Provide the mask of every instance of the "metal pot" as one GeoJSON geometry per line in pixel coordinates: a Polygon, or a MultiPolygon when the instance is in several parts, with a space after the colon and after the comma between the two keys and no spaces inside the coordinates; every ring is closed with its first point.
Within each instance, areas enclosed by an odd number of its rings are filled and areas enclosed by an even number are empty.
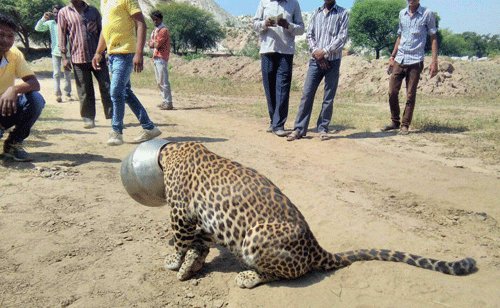
{"type": "Polygon", "coordinates": [[[165,204],[165,189],[163,173],[159,163],[159,153],[170,141],[162,139],[152,139],[139,145],[122,161],[121,170],[121,179],[124,186],[129,195],[136,201],[147,206],[161,206],[165,204]]]}

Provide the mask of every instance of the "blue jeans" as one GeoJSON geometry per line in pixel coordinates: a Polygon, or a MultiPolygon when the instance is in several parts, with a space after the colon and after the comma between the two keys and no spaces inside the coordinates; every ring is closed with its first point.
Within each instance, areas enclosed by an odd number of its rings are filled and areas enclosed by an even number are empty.
{"type": "Polygon", "coordinates": [[[309,66],[304,86],[303,93],[295,123],[294,130],[298,130],[301,136],[305,136],[307,132],[313,106],[314,99],[318,86],[324,77],[324,96],[320,114],[319,114],[317,122],[317,132],[328,132],[329,125],[332,117],[334,99],[338,84],[341,59],[329,61],[329,68],[325,70],[321,69],[318,63],[314,59],[310,59],[309,66]]]}
{"type": "Polygon", "coordinates": [[[261,67],[264,89],[266,97],[271,125],[274,131],[283,129],[288,115],[289,101],[289,97],[291,85],[293,61],[293,54],[267,53],[261,55],[261,67]]]}
{"type": "Polygon", "coordinates": [[[126,102],[139,121],[143,129],[149,130],[154,128],[154,124],[150,119],[145,109],[131,89],[130,76],[133,69],[133,60],[134,54],[113,54],[109,56],[109,70],[111,74],[111,87],[110,85],[111,100],[113,104],[112,129],[116,132],[122,134],[123,128],[123,122],[126,102]]]}
{"type": "Polygon", "coordinates": [[[3,129],[7,129],[13,126],[15,127],[5,142],[6,144],[22,143],[29,135],[32,127],[39,117],[45,105],[45,101],[39,92],[32,92],[19,96],[17,102],[17,112],[10,116],[0,116],[0,125],[3,129]]]}
{"type": "Polygon", "coordinates": [[[71,96],[71,71],[66,69],[62,67],[62,57],[53,55],[52,56],[53,71],[54,87],[54,91],[57,97],[62,95],[60,84],[61,77],[64,75],[64,91],[66,96],[71,96]],[[61,71],[62,68],[62,73],[61,71]]]}

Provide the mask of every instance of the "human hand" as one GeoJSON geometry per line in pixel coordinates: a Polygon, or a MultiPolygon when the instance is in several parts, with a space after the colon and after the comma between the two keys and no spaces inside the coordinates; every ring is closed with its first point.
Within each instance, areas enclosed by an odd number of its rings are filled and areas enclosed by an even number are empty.
{"type": "Polygon", "coordinates": [[[16,113],[17,111],[17,94],[14,86],[10,86],[0,97],[0,112],[2,116],[10,116],[16,113]]]}
{"type": "Polygon", "coordinates": [[[390,75],[392,74],[393,69],[395,60],[394,57],[391,56],[389,59],[387,70],[387,74],[390,75]]]}
{"type": "Polygon", "coordinates": [[[43,19],[47,21],[48,20],[54,15],[50,12],[45,12],[43,16],[43,19]]]}
{"type": "Polygon", "coordinates": [[[430,68],[429,73],[430,71],[430,78],[432,78],[437,75],[438,69],[438,65],[437,61],[432,61],[434,62],[431,62],[430,68]]]}
{"type": "Polygon", "coordinates": [[[92,61],[92,67],[96,70],[101,70],[102,53],[96,53],[93,58],[92,61]]]}
{"type": "Polygon", "coordinates": [[[141,73],[143,69],[143,54],[141,53],[136,53],[134,56],[133,60],[134,66],[134,72],[141,73]]]}
{"type": "Polygon", "coordinates": [[[276,26],[276,24],[275,20],[268,18],[265,22],[265,26],[268,27],[272,27],[276,26]]]}
{"type": "Polygon", "coordinates": [[[284,28],[288,29],[290,24],[289,23],[285,18],[280,18],[278,21],[278,25],[284,28]]]}
{"type": "Polygon", "coordinates": [[[312,55],[314,59],[319,60],[320,60],[325,58],[326,52],[322,49],[317,49],[313,51],[312,55]]]}
{"type": "Polygon", "coordinates": [[[63,66],[65,70],[70,70],[72,69],[72,65],[71,61],[66,58],[64,58],[63,61],[63,66]]]}

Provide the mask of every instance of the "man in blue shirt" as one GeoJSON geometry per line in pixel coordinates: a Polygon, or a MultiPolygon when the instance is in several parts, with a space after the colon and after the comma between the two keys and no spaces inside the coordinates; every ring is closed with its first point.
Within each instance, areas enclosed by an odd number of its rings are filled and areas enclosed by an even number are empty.
{"type": "Polygon", "coordinates": [[[303,93],[296,119],[293,132],[287,137],[287,141],[293,141],[301,138],[306,135],[308,128],[313,106],[314,98],[320,82],[324,79],[324,96],[319,116],[316,125],[320,140],[328,140],[328,131],[333,112],[333,106],[339,78],[339,72],[343,48],[347,40],[349,18],[347,10],[337,5],[335,0],[324,0],[324,5],[316,10],[313,16],[307,32],[307,38],[311,57],[306,79],[304,85],[303,93]]]}
{"type": "Polygon", "coordinates": [[[437,31],[434,13],[420,5],[419,0],[408,0],[408,7],[400,11],[399,16],[400,20],[397,39],[389,61],[388,73],[390,73],[389,92],[389,101],[392,123],[382,128],[382,131],[387,131],[400,129],[399,135],[408,135],[414,109],[416,98],[416,92],[423,66],[425,47],[428,35],[430,34],[432,50],[432,61],[430,67],[430,78],[434,77],[437,73],[438,69],[438,45],[436,35],[437,31]],[[403,114],[402,121],[400,121],[399,93],[403,79],[406,79],[407,93],[407,97],[406,106],[403,114]]]}

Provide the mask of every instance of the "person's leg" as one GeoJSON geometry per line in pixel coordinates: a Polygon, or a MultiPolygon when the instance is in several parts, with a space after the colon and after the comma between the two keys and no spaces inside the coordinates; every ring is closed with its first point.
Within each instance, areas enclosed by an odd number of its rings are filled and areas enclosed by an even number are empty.
{"type": "Polygon", "coordinates": [[[277,70],[276,85],[276,109],[273,116],[273,127],[274,131],[279,130],[283,130],[288,116],[289,102],[289,97],[291,85],[293,64],[293,55],[281,54],[280,53],[277,70]]]}
{"type": "Polygon", "coordinates": [[[77,88],[78,95],[80,100],[80,114],[83,119],[89,119],[93,121],[95,118],[96,111],[95,110],[95,95],[91,70],[91,66],[88,62],[84,64],[73,64],[75,81],[77,88]]]}
{"type": "Polygon", "coordinates": [[[71,70],[66,69],[62,67],[62,57],[60,56],[55,56],[57,59],[57,64],[60,70],[62,69],[64,77],[64,87],[63,89],[65,94],[67,98],[71,98],[72,87],[71,84],[71,70]]]}
{"type": "Polygon", "coordinates": [[[261,54],[261,69],[262,77],[264,92],[265,92],[268,109],[268,112],[270,120],[270,124],[274,130],[273,116],[275,112],[276,106],[276,76],[277,70],[276,57],[278,56],[274,53],[261,54]]]}
{"type": "Polygon", "coordinates": [[[57,102],[62,102],[61,97],[62,95],[60,86],[61,72],[61,66],[60,57],[59,57],[52,55],[53,74],[54,88],[54,94],[55,94],[57,98],[57,102]]]}
{"type": "Polygon", "coordinates": [[[390,77],[389,84],[389,103],[390,107],[392,124],[396,127],[400,127],[400,117],[399,96],[399,92],[402,84],[402,80],[405,78],[406,74],[405,70],[396,62],[394,64],[393,71],[390,77]]]}
{"type": "Polygon", "coordinates": [[[329,61],[330,68],[326,71],[325,70],[324,96],[320,114],[317,121],[317,130],[320,134],[321,132],[327,133],[329,129],[329,125],[332,117],[334,100],[338,84],[339,78],[339,73],[341,61],[340,59],[332,61],[329,61]]]}
{"type": "Polygon", "coordinates": [[[101,69],[99,70],[94,70],[92,67],[92,71],[98,83],[104,114],[106,119],[111,119],[113,112],[113,104],[110,95],[110,82],[109,71],[104,58],[100,65],[101,69]]]}
{"type": "Polygon", "coordinates": [[[128,62],[126,58],[127,55],[109,55],[109,69],[111,73],[110,94],[113,105],[112,126],[112,130],[122,135],[123,127],[123,122],[125,109],[126,93],[126,86],[129,81],[130,75],[132,71],[132,66],[128,62]]]}
{"type": "Polygon", "coordinates": [[[300,137],[305,136],[307,132],[313,106],[314,98],[318,87],[324,75],[322,71],[317,64],[316,60],[310,60],[307,74],[304,85],[303,92],[301,100],[295,122],[294,127],[294,131],[298,130],[300,137]]]}
{"type": "Polygon", "coordinates": [[[14,130],[9,135],[7,139],[5,140],[3,149],[6,156],[8,156],[18,161],[30,161],[31,159],[22,146],[23,141],[29,136],[31,129],[39,117],[45,105],[45,101],[39,92],[30,92],[18,98],[17,106],[18,110],[17,113],[9,117],[0,117],[0,125],[5,128],[9,128],[14,126],[14,130]]]}
{"type": "Polygon", "coordinates": [[[414,109],[416,100],[416,94],[421,72],[423,69],[423,62],[418,63],[408,67],[407,72],[406,82],[407,90],[407,100],[405,108],[402,119],[402,126],[408,128],[411,123],[414,109]]]}
{"type": "Polygon", "coordinates": [[[168,72],[168,62],[163,59],[159,58],[155,58],[154,61],[155,70],[156,78],[161,95],[162,99],[162,103],[164,104],[164,107],[173,107],[173,103],[170,86],[168,72]]]}

